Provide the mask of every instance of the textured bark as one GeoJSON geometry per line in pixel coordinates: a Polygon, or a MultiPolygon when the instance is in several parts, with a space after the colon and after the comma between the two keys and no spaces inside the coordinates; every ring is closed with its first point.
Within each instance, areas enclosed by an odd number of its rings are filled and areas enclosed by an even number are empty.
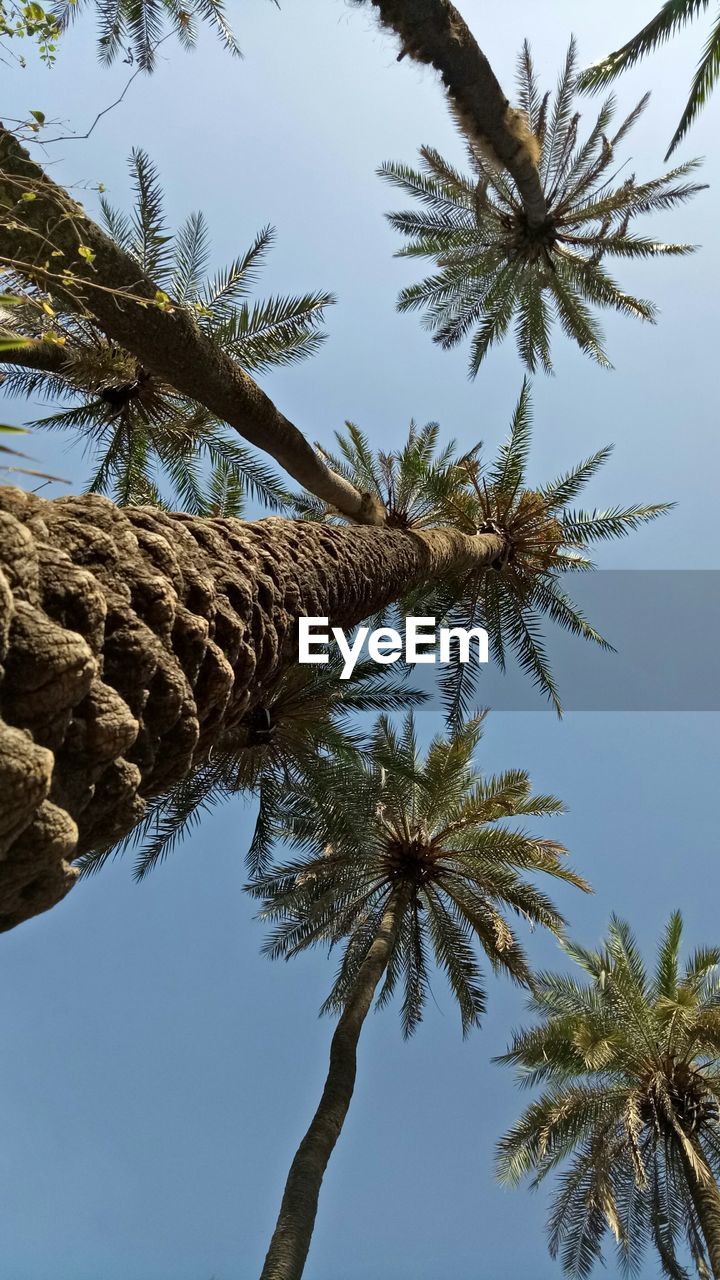
{"type": "Polygon", "coordinates": [[[302,486],[350,518],[368,524],[381,523],[385,515],[379,503],[368,494],[361,494],[346,480],[329,469],[303,435],[280,411],[249,375],[204,333],[188,310],[162,311],[155,304],[158,286],[143,273],[134,260],[97,226],[63,188],[54,183],[30,158],[11,133],[0,126],[0,259],[20,264],[20,272],[62,295],[69,309],[91,314],[107,335],[141,360],[143,365],[180,392],[203,405],[251,443],[271,455],[302,486]],[[88,282],[65,289],[45,273],[68,271],[88,282]],[[82,245],[95,257],[91,264],[77,252],[82,245]],[[145,307],[127,296],[149,299],[145,307]],[[24,192],[35,197],[27,202],[22,199],[24,192]]]}
{"type": "Polygon", "coordinates": [[[387,528],[341,527],[273,518],[247,524],[231,519],[203,519],[146,508],[117,508],[104,497],[80,496],[49,501],[13,488],[0,488],[0,930],[49,908],[69,890],[76,875],[69,862],[85,850],[107,847],[129,832],[142,816],[144,799],[163,792],[206,755],[217,740],[234,729],[296,654],[298,616],[328,616],[331,624],[349,628],[422,582],[443,580],[452,572],[488,566],[503,556],[503,538],[493,534],[468,536],[449,529],[403,532],[387,528]]]}
{"type": "MultiPolygon", "coordinates": [[[[681,1153],[691,1197],[701,1226],[713,1275],[716,1280],[720,1280],[720,1190],[715,1181],[700,1182],[685,1153],[681,1153]]],[[[698,1156],[704,1160],[701,1150],[698,1156]]]]}
{"type": "Polygon", "coordinates": [[[397,894],[388,904],[377,935],[361,968],[352,994],[339,1021],[331,1042],[329,1069],[319,1106],[293,1160],[285,1187],[280,1212],[260,1280],[301,1280],[312,1236],[321,1185],[330,1157],[338,1139],[349,1107],[355,1085],[357,1043],[377,986],[387,966],[402,909],[401,899],[397,894]]]}
{"type": "Polygon", "coordinates": [[[538,169],[526,142],[514,126],[516,118],[489,63],[460,14],[450,0],[371,0],[383,24],[396,32],[402,42],[402,50],[417,61],[434,67],[440,74],[449,98],[470,138],[483,146],[489,144],[498,159],[512,175],[523,203],[530,227],[542,226],[547,217],[547,206],[538,169]]]}

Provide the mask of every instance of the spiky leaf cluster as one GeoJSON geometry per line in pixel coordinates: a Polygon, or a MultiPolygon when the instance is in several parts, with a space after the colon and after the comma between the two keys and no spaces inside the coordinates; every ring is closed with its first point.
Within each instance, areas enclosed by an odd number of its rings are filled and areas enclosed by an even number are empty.
{"type": "Polygon", "coordinates": [[[77,864],[85,875],[98,871],[108,859],[133,849],[136,853],[134,875],[139,881],[163,861],[211,809],[238,796],[255,797],[259,806],[252,839],[246,862],[253,875],[264,869],[269,861],[271,834],[276,809],[289,785],[311,788],[318,765],[331,753],[340,760],[362,751],[364,741],[357,717],[382,710],[399,710],[421,704],[426,695],[409,687],[403,674],[366,660],[357,663],[350,679],[340,679],[343,661],[337,650],[332,650],[325,665],[293,665],[269,688],[262,702],[246,715],[232,735],[223,739],[206,759],[168,792],[149,802],[144,819],[129,837],[113,848],[84,855],[77,864]]]}
{"type": "Polygon", "coordinates": [[[474,377],[492,346],[503,340],[514,326],[519,354],[528,369],[551,371],[551,331],[554,321],[586,354],[609,368],[597,312],[606,309],[652,322],[656,318],[653,303],[627,293],[608,272],[606,261],[685,255],[693,251],[693,245],[664,243],[632,232],[631,225],[639,215],[667,210],[690,199],[701,187],[686,180],[699,162],[688,162],[653,180],[638,182],[620,159],[619,147],[647,104],[647,94],[617,128],[611,129],[616,104],[610,95],[586,137],[580,138],[580,114],[574,107],[576,88],[576,52],[572,41],[552,105],[549,94],[541,94],[527,41],[519,57],[517,100],[540,147],[539,169],[547,201],[547,218],[541,226],[531,226],[512,178],[473,142],[468,145],[470,172],[464,175],[432,148],[421,147],[421,167],[417,170],[403,164],[385,163],[378,172],[424,207],[388,215],[390,223],[408,239],[399,256],[429,258],[437,264],[438,272],[400,292],[399,310],[423,312],[423,323],[442,347],[451,348],[472,333],[470,372],[474,377]]]}
{"type": "MultiPolygon", "coordinates": [[[[172,505],[199,514],[240,515],[243,495],[248,493],[277,510],[287,495],[273,470],[200,404],[178,394],[125,351],[113,345],[92,321],[63,311],[62,299],[39,294],[18,283],[28,302],[12,311],[15,332],[62,342],[64,360],[59,373],[18,367],[5,376],[4,388],[8,393],[69,403],[69,407],[33,422],[36,429],[68,429],[87,446],[93,460],[89,490],[107,494],[120,504],[172,505]]],[[[173,236],[167,227],[158,172],[143,151],[133,151],[130,166],[136,198],[134,212],[128,217],[112,208],[103,196],[101,203],[104,226],[118,244],[156,281],[171,305],[189,308],[206,334],[246,370],[255,374],[314,355],[325,337],[321,329],[325,309],[334,299],[324,291],[252,301],[251,293],[275,232],[266,226],[247,250],[223,269],[209,275],[211,250],[203,213],[193,213],[173,236]]]]}
{"type": "MultiPolygon", "coordinates": [[[[596,90],[607,85],[649,53],[656,50],[709,7],[711,0],[666,0],[654,17],[620,48],[607,56],[579,76],[578,85],[583,90],[596,90]]],[[[720,74],[720,10],[710,31],[694,76],[687,101],[665,157],[666,161],[687,133],[713,92],[720,74]]]]}
{"type": "Polygon", "coordinates": [[[711,1274],[691,1183],[718,1182],[720,1165],[720,948],[700,948],[680,967],[681,916],[674,913],[661,941],[654,973],[649,975],[628,925],[613,916],[607,939],[598,951],[567,943],[564,948],[584,972],[584,981],[571,974],[540,974],[534,980],[531,1006],[538,1024],[515,1035],[510,1050],[499,1060],[516,1066],[523,1085],[544,1089],[499,1144],[498,1165],[501,1178],[514,1183],[531,1174],[535,1186],[560,1168],[549,1220],[550,1252],[561,1257],[566,1274],[585,1277],[602,1258],[602,1241],[608,1233],[615,1238],[620,1268],[636,1274],[647,1245],[655,1247],[663,1274],[675,1280],[688,1280],[678,1254],[685,1242],[700,1276],[711,1274]]]}
{"type": "MultiPolygon", "coordinates": [[[[560,694],[547,655],[542,626],[546,620],[602,646],[612,647],[588,622],[566,591],[564,580],[568,572],[595,568],[587,550],[597,543],[622,537],[669,509],[667,504],[637,505],[586,510],[571,505],[608,458],[612,449],[605,447],[548,484],[530,486],[527,475],[532,435],[531,387],[525,379],[512,419],[510,434],[493,461],[484,461],[479,445],[461,457],[453,440],[437,454],[437,426],[431,423],[419,430],[412,424],[405,445],[393,455],[374,451],[358,427],[348,423],[345,433],[336,433],[337,450],[326,455],[331,466],[362,490],[370,491],[387,505],[390,523],[405,529],[450,526],[472,535],[480,531],[502,533],[507,551],[498,572],[469,573],[435,588],[406,595],[397,608],[410,613],[433,615],[449,626],[484,627],[488,630],[493,659],[503,671],[511,655],[560,711],[560,694]]],[[[479,667],[453,660],[442,681],[450,718],[465,718],[471,709],[479,667]]],[[[314,518],[340,519],[309,498],[296,499],[297,510],[314,518]]]]}
{"type": "Polygon", "coordinates": [[[98,59],[106,67],[122,56],[122,60],[147,72],[155,70],[158,46],[173,34],[184,49],[191,50],[196,46],[199,23],[205,23],[214,29],[226,49],[234,56],[240,56],[240,49],[228,19],[224,0],[135,0],[57,0],[54,11],[60,32],[66,29],[82,14],[94,6],[98,28],[98,59]]]}
{"type": "Polygon", "coordinates": [[[314,775],[311,788],[293,786],[286,791],[271,828],[276,839],[292,845],[292,860],[272,868],[249,884],[250,893],[264,901],[260,917],[273,925],[265,949],[271,957],[290,957],[316,944],[342,948],[342,959],[324,1011],[337,1011],[343,1007],[393,894],[401,904],[401,918],[377,1005],[384,1006],[398,989],[402,990],[401,1018],[404,1034],[411,1035],[423,1016],[433,962],[444,972],[459,1008],[464,1033],[479,1022],[486,1001],[479,951],[484,952],[493,970],[508,973],[515,981],[527,982],[530,973],[523,949],[507,917],[513,914],[558,934],[562,928],[561,916],[533,877],[545,875],[587,888],[564,861],[565,850],[553,841],[533,837],[503,820],[560,813],[563,807],[554,797],[532,794],[527,774],[513,770],[497,777],[482,777],[472,760],[482,731],[479,718],[466,723],[448,737],[435,737],[422,757],[411,712],[398,732],[384,716],[378,720],[364,755],[330,760],[314,775]]]}

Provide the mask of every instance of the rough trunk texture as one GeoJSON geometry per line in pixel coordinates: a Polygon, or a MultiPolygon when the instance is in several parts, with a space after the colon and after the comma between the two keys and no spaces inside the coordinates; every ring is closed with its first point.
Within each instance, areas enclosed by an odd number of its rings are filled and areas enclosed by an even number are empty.
{"type": "MultiPolygon", "coordinates": [[[[683,1163],[692,1200],[700,1223],[712,1270],[715,1280],[720,1280],[720,1190],[714,1180],[707,1182],[700,1182],[686,1155],[683,1153],[683,1163]]],[[[703,1153],[698,1151],[699,1158],[704,1160],[703,1153]]]]}
{"type": "Polygon", "coordinates": [[[248,441],[271,455],[298,482],[329,505],[361,523],[381,523],[385,515],[379,503],[368,494],[361,495],[349,482],[329,469],[302,434],[282,413],[247,373],[218,347],[187,310],[161,310],[154,304],[158,289],[133,259],[87,216],[82,207],[36,165],[10,132],[0,126],[0,260],[16,265],[19,272],[62,297],[70,310],[91,314],[106,334],[138,358],[147,369],[225,421],[248,441]],[[76,281],[66,289],[62,284],[62,272],[71,272],[76,281]],[[78,254],[81,246],[91,260],[78,254]],[[147,299],[145,306],[133,298],[147,299]]]}
{"type": "Polygon", "coordinates": [[[203,519],[146,508],[119,508],[97,495],[48,500],[11,488],[0,488],[0,929],[7,929],[59,902],[76,878],[70,861],[85,850],[107,847],[129,832],[142,816],[144,799],[163,792],[205,756],[219,737],[232,731],[296,654],[298,616],[329,616],[332,625],[350,627],[423,581],[441,581],[452,572],[487,566],[502,556],[503,538],[493,534],[470,536],[443,529],[406,533],[386,528],[344,527],[272,519],[246,524],[232,519],[203,519]]]}
{"type": "Polygon", "coordinates": [[[513,111],[489,63],[457,9],[449,0],[370,0],[382,22],[400,37],[403,51],[417,61],[434,67],[440,74],[449,98],[470,138],[483,146],[489,146],[514,179],[531,227],[541,226],[547,218],[547,206],[529,134],[521,128],[518,113],[513,111]]]}
{"type": "Polygon", "coordinates": [[[361,968],[351,997],[339,1021],[331,1042],[329,1069],[319,1106],[293,1160],[285,1187],[280,1212],[260,1280],[301,1280],[313,1232],[321,1185],[330,1157],[338,1139],[349,1107],[355,1085],[357,1043],[377,986],[387,966],[402,909],[400,897],[395,895],[388,904],[377,935],[361,968]]]}

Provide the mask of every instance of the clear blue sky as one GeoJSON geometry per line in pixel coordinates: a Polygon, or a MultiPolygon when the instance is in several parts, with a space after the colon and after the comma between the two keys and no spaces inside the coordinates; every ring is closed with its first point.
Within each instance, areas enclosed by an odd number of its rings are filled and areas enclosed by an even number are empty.
{"type": "MultiPolygon", "coordinates": [[[[0,1054],[0,1275],[3,1280],[251,1280],[259,1273],[289,1160],[320,1093],[331,1027],[316,1018],[333,966],[321,953],[281,966],[259,958],[262,933],[240,888],[252,813],[240,802],[217,813],[142,887],[132,884],[129,862],[115,864],[52,911],[4,937],[0,1054]]],[[[85,141],[52,147],[53,173],[66,183],[103,183],[118,206],[128,199],[125,159],[132,145],[145,147],[161,169],[173,219],[201,206],[209,217],[219,263],[233,256],[266,221],[279,229],[263,291],[330,287],[340,300],[329,316],[329,342],[315,360],[264,382],[279,404],[312,438],[329,442],[332,429],[350,417],[386,447],[401,439],[410,418],[437,421],[468,445],[480,435],[492,446],[503,436],[522,374],[511,344],[494,354],[474,385],[465,380],[466,351],[439,353],[413,318],[394,314],[394,294],[418,269],[391,257],[395,242],[381,215],[397,198],[372,175],[382,159],[410,160],[424,141],[462,158],[434,76],[402,61],[368,15],[335,0],[284,0],[282,11],[260,0],[230,5],[247,58],[231,63],[207,33],[192,57],[170,46],[155,78],[136,81],[125,102],[85,141]]],[[[522,1104],[510,1078],[488,1062],[523,1018],[522,993],[495,982],[485,1026],[466,1043],[441,980],[425,1023],[411,1044],[403,1043],[393,1009],[370,1019],[362,1042],[357,1093],[323,1191],[307,1280],[510,1280],[560,1275],[544,1251],[544,1197],[502,1190],[491,1181],[492,1144],[522,1104]]],[[[623,267],[623,279],[662,308],[657,329],[618,319],[606,324],[614,373],[602,372],[558,338],[557,377],[536,382],[535,474],[542,480],[612,439],[617,453],[588,496],[590,505],[673,498],[680,505],[670,517],[602,553],[602,565],[620,568],[717,568],[717,369],[718,193],[716,185],[683,211],[654,219],[654,233],[704,245],[693,260],[623,267]]],[[[544,829],[564,841],[597,892],[589,900],[569,891],[557,895],[582,940],[597,940],[613,908],[630,917],[648,950],[675,905],[685,913],[688,943],[718,942],[717,715],[597,714],[503,713],[490,718],[481,757],[488,770],[526,766],[538,790],[559,793],[571,811],[544,829]]],[[[547,83],[553,83],[572,29],[585,63],[620,43],[655,10],[656,0],[583,5],[506,0],[502,6],[460,1],[509,93],[516,50],[528,34],[547,83]]],[[[0,119],[39,108],[81,131],[123,85],[128,70],[96,68],[91,20],[86,16],[63,48],[55,70],[2,71],[0,119]]],[[[704,34],[699,25],[619,85],[623,105],[652,86],[654,103],[630,140],[638,176],[658,173],[704,34]]],[[[716,183],[719,98],[715,98],[681,155],[708,154],[705,179],[716,183]]],[[[83,458],[37,435],[31,449],[46,467],[83,483],[83,458]]],[[[528,941],[537,965],[560,963],[552,944],[537,935],[528,941]]],[[[642,1276],[658,1274],[650,1256],[642,1276]]]]}

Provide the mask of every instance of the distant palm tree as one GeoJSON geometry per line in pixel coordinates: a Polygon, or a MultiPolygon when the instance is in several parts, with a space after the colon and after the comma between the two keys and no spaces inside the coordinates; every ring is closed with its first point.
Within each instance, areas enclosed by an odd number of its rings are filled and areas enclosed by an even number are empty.
{"type": "MultiPolygon", "coordinates": [[[[594,90],[609,84],[624,71],[666,42],[681,28],[709,8],[710,0],[667,0],[651,20],[624,45],[581,74],[578,79],[578,88],[594,90]]],[[[684,137],[711,95],[720,74],[720,9],[707,40],[692,83],[688,100],[665,157],[666,161],[684,137]]]]}
{"type": "Polygon", "coordinates": [[[363,750],[364,740],[355,718],[362,713],[399,710],[420,705],[427,695],[409,686],[402,675],[368,660],[357,662],[350,680],[339,679],[344,659],[332,649],[325,665],[295,665],[287,669],[266,696],[214,750],[209,757],[170,790],[149,802],[142,823],[120,845],[82,855],[77,864],[84,875],[98,871],[108,859],[132,849],[137,850],[134,875],[140,881],[170,854],[211,808],[234,798],[256,796],[260,807],[247,857],[247,865],[254,875],[267,869],[276,810],[289,786],[312,787],[314,771],[332,754],[336,758],[347,758],[363,750]]]}
{"type": "Polygon", "coordinates": [[[402,990],[401,1018],[404,1035],[410,1035],[419,1024],[430,985],[431,955],[447,978],[460,1010],[463,1034],[479,1023],[486,1002],[478,951],[484,952],[492,968],[526,984],[530,976],[529,964],[505,914],[509,910],[558,934],[563,922],[549,898],[526,877],[541,873],[588,888],[563,862],[563,846],[505,826],[501,819],[561,813],[561,803],[553,797],[532,794],[526,773],[518,771],[483,779],[472,760],[481,734],[481,720],[472,720],[448,738],[435,737],[422,759],[411,714],[398,734],[384,716],[377,722],[365,760],[355,757],[332,762],[314,775],[310,788],[294,787],[285,797],[274,835],[294,846],[294,858],[258,877],[248,888],[264,902],[260,918],[274,925],[264,950],[272,957],[290,957],[316,944],[344,948],[335,983],[323,1009],[340,1015],[331,1043],[329,1072],[318,1109],[292,1163],[276,1227],[262,1273],[262,1280],[299,1280],[307,1258],[323,1176],[344,1121],[354,1088],[357,1046],[362,1026],[381,982],[378,1006],[385,1005],[399,986],[402,990]]]}
{"type": "Polygon", "coordinates": [[[522,1084],[549,1086],[499,1143],[499,1177],[514,1184],[533,1171],[535,1186],[567,1159],[571,1162],[561,1177],[548,1224],[551,1255],[560,1254],[566,1274],[585,1277],[601,1257],[601,1243],[608,1229],[615,1237],[621,1269],[636,1272],[648,1242],[656,1248],[663,1274],[675,1280],[687,1280],[688,1272],[677,1256],[683,1235],[700,1278],[720,1275],[720,947],[700,948],[680,970],[681,915],[673,913],[661,942],[654,976],[648,976],[629,926],[614,917],[602,948],[596,952],[565,943],[565,949],[591,979],[581,983],[568,974],[541,974],[534,979],[531,1007],[540,1017],[539,1025],[515,1035],[510,1051],[498,1060],[518,1066],[522,1084]]]}
{"type": "MultiPolygon", "coordinates": [[[[31,423],[36,429],[69,429],[86,444],[94,459],[89,491],[109,494],[118,504],[174,505],[197,514],[241,514],[241,495],[249,493],[277,510],[287,495],[274,472],[199,403],[190,401],[159,380],[127,352],[113,345],[93,322],[64,310],[62,298],[48,300],[25,283],[15,282],[27,301],[5,318],[15,333],[36,339],[33,347],[8,353],[17,364],[3,379],[6,393],[71,402],[71,407],[31,423]],[[208,462],[213,474],[208,485],[203,466],[208,462]],[[58,361],[58,340],[62,345],[62,361],[58,361]],[[42,350],[50,367],[43,367],[42,350]]],[[[113,209],[103,196],[101,204],[105,229],[166,292],[168,303],[189,308],[205,332],[248,371],[258,373],[312,356],[324,339],[320,326],[332,296],[324,291],[252,302],[248,297],[275,232],[264,227],[246,252],[208,279],[210,248],[207,226],[202,213],[191,214],[175,235],[169,233],[163,210],[163,196],[157,171],[143,150],[133,152],[129,163],[136,195],[136,207],[130,218],[113,209]]]]}
{"type": "Polygon", "coordinates": [[[475,377],[490,348],[505,337],[514,321],[519,354],[528,369],[551,371],[550,333],[553,319],[558,320],[564,332],[600,364],[610,368],[594,311],[601,307],[653,322],[654,304],[624,292],[603,267],[603,258],[640,258],[689,254],[695,246],[661,242],[629,233],[630,224],[639,214],[668,209],[691,198],[701,187],[683,180],[698,166],[693,160],[651,181],[639,183],[631,173],[620,182],[617,149],[647,104],[648,94],[611,135],[608,131],[616,104],[608,97],[585,141],[578,142],[579,113],[572,108],[576,89],[576,51],[571,43],[551,111],[548,94],[541,96],[527,41],[519,57],[519,103],[541,148],[539,169],[546,196],[547,214],[544,224],[532,227],[513,182],[476,143],[467,144],[472,173],[464,176],[430,147],[421,148],[421,170],[386,162],[378,172],[426,208],[390,214],[388,221],[410,241],[398,256],[433,258],[439,272],[400,292],[399,310],[424,310],[423,322],[443,348],[453,347],[474,330],[469,373],[475,377]]]}
{"type": "MultiPolygon", "coordinates": [[[[510,654],[560,711],[559,691],[548,660],[542,632],[543,617],[606,648],[611,648],[572,602],[561,581],[565,573],[593,569],[593,562],[583,553],[594,543],[622,536],[668,508],[658,505],[586,511],[569,506],[610,456],[612,448],[603,448],[567,473],[536,489],[526,488],[532,431],[531,389],[525,379],[512,418],[509,436],[488,466],[482,458],[480,444],[461,456],[453,439],[437,454],[438,427],[431,423],[420,429],[412,423],[405,444],[394,453],[375,452],[358,426],[348,422],[344,432],[336,432],[336,449],[322,452],[333,469],[356,486],[380,498],[388,513],[388,524],[407,531],[448,526],[466,533],[503,530],[508,540],[508,555],[499,572],[448,577],[444,583],[405,592],[397,604],[397,617],[405,613],[434,615],[450,627],[486,627],[495,663],[504,671],[510,654]]],[[[470,713],[479,670],[476,664],[458,662],[456,653],[441,680],[449,716],[463,718],[470,713]]],[[[344,521],[337,513],[328,513],[316,499],[305,494],[295,499],[296,512],[313,520],[344,521]]]]}

